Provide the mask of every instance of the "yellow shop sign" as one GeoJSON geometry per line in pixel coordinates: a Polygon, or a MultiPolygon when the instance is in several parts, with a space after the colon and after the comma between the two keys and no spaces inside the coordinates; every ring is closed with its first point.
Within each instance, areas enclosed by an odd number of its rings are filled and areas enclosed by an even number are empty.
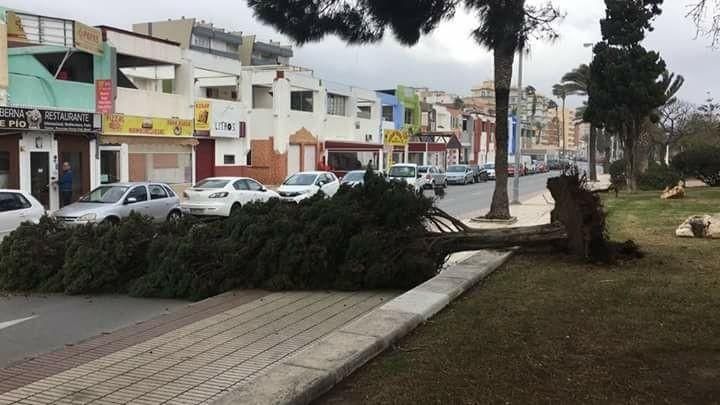
{"type": "Polygon", "coordinates": [[[102,119],[102,128],[103,134],[110,135],[117,135],[175,137],[193,137],[193,120],[185,119],[132,116],[121,114],[105,114],[102,119]]]}
{"type": "Polygon", "coordinates": [[[396,130],[384,130],[384,144],[389,145],[396,145],[403,146],[408,144],[410,136],[408,132],[396,130]]]}

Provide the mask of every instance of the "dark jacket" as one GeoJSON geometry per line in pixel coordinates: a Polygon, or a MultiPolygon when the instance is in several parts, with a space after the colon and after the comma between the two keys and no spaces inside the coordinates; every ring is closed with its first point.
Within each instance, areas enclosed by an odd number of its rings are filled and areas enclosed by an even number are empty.
{"type": "Polygon", "coordinates": [[[73,175],[72,170],[70,170],[63,172],[58,182],[59,190],[59,191],[64,192],[71,192],[73,189],[72,185],[73,181],[73,175]]]}

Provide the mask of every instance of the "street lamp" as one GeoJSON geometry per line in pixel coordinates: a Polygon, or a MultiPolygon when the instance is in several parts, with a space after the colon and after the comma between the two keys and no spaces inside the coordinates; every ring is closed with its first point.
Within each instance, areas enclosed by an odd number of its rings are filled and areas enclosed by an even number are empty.
{"type": "Polygon", "coordinates": [[[517,205],[521,204],[519,199],[520,177],[521,155],[522,119],[523,114],[522,109],[524,106],[524,91],[522,83],[523,79],[523,69],[524,53],[525,49],[521,47],[519,51],[519,61],[518,66],[519,70],[518,75],[518,93],[517,120],[515,134],[513,134],[514,138],[514,145],[515,165],[513,184],[513,196],[510,204],[517,205]]]}

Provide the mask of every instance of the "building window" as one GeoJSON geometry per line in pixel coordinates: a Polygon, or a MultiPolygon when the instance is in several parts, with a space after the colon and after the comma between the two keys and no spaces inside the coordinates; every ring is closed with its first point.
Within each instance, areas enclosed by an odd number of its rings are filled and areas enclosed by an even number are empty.
{"type": "Polygon", "coordinates": [[[466,118],[464,118],[462,122],[462,129],[463,131],[467,131],[468,129],[468,119],[466,118]]]}
{"type": "Polygon", "coordinates": [[[382,106],[382,117],[383,121],[392,122],[394,121],[394,111],[393,106],[382,106]]]}
{"type": "Polygon", "coordinates": [[[346,114],[347,97],[333,94],[327,94],[327,113],[330,115],[345,116],[346,114]]]}
{"type": "Polygon", "coordinates": [[[192,36],[192,44],[199,47],[206,48],[210,49],[210,39],[206,37],[201,37],[194,34],[192,36]]]}
{"type": "Polygon", "coordinates": [[[234,165],[235,163],[235,155],[224,155],[223,157],[223,161],[225,165],[234,165]]]}
{"type": "Polygon", "coordinates": [[[358,106],[358,110],[357,115],[358,118],[369,119],[370,119],[372,115],[370,106],[358,106]]]}
{"type": "Polygon", "coordinates": [[[409,109],[406,109],[405,111],[404,122],[406,124],[412,124],[414,123],[413,116],[413,111],[409,109]]]}
{"type": "Polygon", "coordinates": [[[297,111],[313,112],[313,91],[292,91],[291,94],[291,109],[297,111]]]}

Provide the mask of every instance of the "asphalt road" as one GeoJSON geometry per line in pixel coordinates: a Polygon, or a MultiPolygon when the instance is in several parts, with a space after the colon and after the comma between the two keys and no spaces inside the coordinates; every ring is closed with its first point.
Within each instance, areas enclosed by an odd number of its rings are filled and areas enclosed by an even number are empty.
{"type": "MultiPolygon", "coordinates": [[[[485,214],[489,210],[495,186],[495,181],[489,181],[464,186],[462,185],[450,185],[446,190],[445,196],[439,198],[437,203],[438,207],[455,216],[464,219],[485,214]]],[[[520,201],[538,194],[544,191],[546,187],[547,178],[558,174],[558,172],[551,172],[544,174],[539,174],[524,176],[520,178],[520,201]]],[[[512,192],[513,178],[508,178],[508,190],[510,198],[512,198],[512,192]]],[[[432,191],[426,191],[426,195],[433,195],[432,191]]]]}
{"type": "Polygon", "coordinates": [[[177,300],[140,299],[121,296],[110,296],[90,297],[36,294],[38,295],[0,295],[0,368],[40,353],[48,352],[79,341],[166,313],[188,303],[177,300]]]}

